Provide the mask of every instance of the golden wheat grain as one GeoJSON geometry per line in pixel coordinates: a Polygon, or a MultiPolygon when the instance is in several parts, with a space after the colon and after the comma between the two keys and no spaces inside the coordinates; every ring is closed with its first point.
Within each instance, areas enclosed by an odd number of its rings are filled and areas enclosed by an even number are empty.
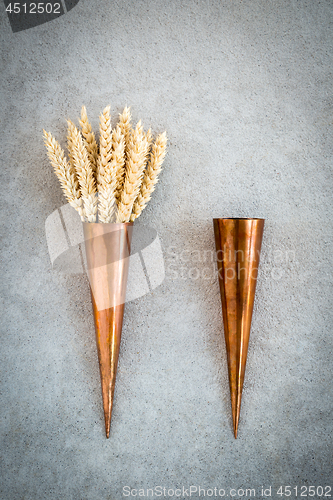
{"type": "Polygon", "coordinates": [[[45,143],[51,164],[59,180],[64,194],[69,203],[79,214],[82,220],[84,221],[84,212],[78,180],[72,167],[65,157],[64,152],[57,141],[53,137],[51,134],[43,130],[45,143]]]}
{"type": "Polygon", "coordinates": [[[151,198],[151,195],[155,188],[158,181],[158,177],[161,171],[166,152],[167,139],[166,132],[158,136],[155,143],[152,147],[151,157],[144,175],[139,194],[134,203],[130,221],[134,221],[139,216],[151,198]]]}
{"type": "Polygon", "coordinates": [[[97,167],[98,151],[98,147],[97,143],[95,139],[95,135],[93,131],[87,115],[86,108],[85,106],[82,106],[81,113],[81,119],[78,119],[82,130],[82,134],[85,140],[84,144],[85,144],[92,169],[95,173],[97,167]]]}
{"type": "Polygon", "coordinates": [[[71,138],[73,147],[72,151],[75,169],[79,183],[86,217],[89,222],[96,222],[97,206],[97,202],[96,183],[93,174],[92,168],[89,161],[88,154],[81,135],[77,128],[73,125],[71,138]]]}
{"type": "Polygon", "coordinates": [[[125,176],[124,184],[118,206],[117,222],[129,222],[134,202],[139,192],[146,160],[147,158],[147,138],[143,135],[143,131],[140,120],[135,129],[131,134],[126,161],[125,176]]]}

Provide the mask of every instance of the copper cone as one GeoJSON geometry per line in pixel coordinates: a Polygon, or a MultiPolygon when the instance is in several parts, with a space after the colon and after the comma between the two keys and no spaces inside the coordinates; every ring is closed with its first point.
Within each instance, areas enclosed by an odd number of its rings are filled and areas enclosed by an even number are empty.
{"type": "Polygon", "coordinates": [[[249,339],[257,276],[264,225],[264,219],[214,219],[214,227],[220,288],[222,305],[225,339],[227,352],[233,423],[235,438],[237,438],[238,426],[249,339]]]}
{"type": "Polygon", "coordinates": [[[125,301],[132,230],[133,223],[112,224],[98,223],[84,223],[84,232],[88,272],[90,284],[95,324],[96,336],[102,391],[106,434],[109,438],[113,400],[121,336],[125,301]]]}

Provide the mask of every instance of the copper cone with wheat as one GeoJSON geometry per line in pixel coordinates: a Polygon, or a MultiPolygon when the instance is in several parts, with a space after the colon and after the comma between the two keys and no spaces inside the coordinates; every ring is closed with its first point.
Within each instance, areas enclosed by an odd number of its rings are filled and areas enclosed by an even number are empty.
{"type": "Polygon", "coordinates": [[[264,219],[227,219],[214,219],[214,229],[220,290],[221,296],[224,328],[225,340],[227,352],[229,378],[233,425],[235,438],[237,438],[238,426],[240,414],[241,402],[247,356],[256,286],[260,255],[264,224],[264,219]]]}
{"type": "Polygon", "coordinates": [[[80,121],[81,131],[68,119],[68,160],[59,144],[50,133],[44,132],[45,143],[49,158],[68,202],[79,214],[83,222],[88,274],[92,299],[102,390],[106,436],[109,437],[114,393],[126,295],[126,290],[133,223],[147,205],[155,188],[165,155],[167,142],[166,133],[159,134],[154,143],[149,129],[145,134],[140,120],[133,130],[129,108],[125,108],[113,130],[111,124],[110,108],[108,105],[100,115],[99,142],[95,137],[88,119],[85,107],[82,108],[80,121]]]}

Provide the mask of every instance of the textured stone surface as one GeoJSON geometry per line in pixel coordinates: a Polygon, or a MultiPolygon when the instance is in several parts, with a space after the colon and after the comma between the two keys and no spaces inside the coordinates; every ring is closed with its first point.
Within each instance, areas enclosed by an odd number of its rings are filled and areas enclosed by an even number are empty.
{"type": "Polygon", "coordinates": [[[332,485],[332,311],[331,264],[332,214],[331,133],[332,3],[304,1],[132,1],[92,2],[81,0],[75,8],[57,20],[26,31],[13,34],[1,3],[1,119],[2,233],[1,442],[2,468],[0,489],[2,500],[121,499],[125,484],[133,488],[191,486],[230,488],[255,488],[258,498],[262,485],[276,489],[281,485],[332,485]],[[96,129],[100,110],[110,102],[114,117],[126,104],[131,105],[134,120],[140,119],[156,133],[167,129],[170,146],[160,184],[139,223],[155,227],[162,243],[167,274],[162,285],[143,297],[127,304],[126,309],[110,440],[105,439],[98,368],[88,282],[84,275],[70,275],[51,268],[44,228],[46,218],[65,202],[46,158],[41,133],[44,127],[65,143],[67,117],[75,118],[84,103],[96,129]],[[260,277],[257,290],[238,440],[233,437],[219,291],[208,252],[214,249],[212,217],[252,216],[266,219],[260,277]]]}

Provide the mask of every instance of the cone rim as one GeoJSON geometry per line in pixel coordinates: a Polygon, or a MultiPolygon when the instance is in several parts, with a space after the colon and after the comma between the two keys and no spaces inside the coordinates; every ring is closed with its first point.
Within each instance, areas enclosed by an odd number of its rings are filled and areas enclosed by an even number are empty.
{"type": "Polygon", "coordinates": [[[119,222],[121,223],[115,222],[108,223],[98,222],[83,222],[84,225],[95,226],[121,226],[119,227],[126,226],[133,226],[134,222],[119,222]]]}
{"type": "Polygon", "coordinates": [[[263,218],[255,218],[245,217],[241,218],[235,217],[226,217],[222,218],[213,218],[214,221],[229,220],[261,220],[265,221],[265,219],[263,218]]]}

